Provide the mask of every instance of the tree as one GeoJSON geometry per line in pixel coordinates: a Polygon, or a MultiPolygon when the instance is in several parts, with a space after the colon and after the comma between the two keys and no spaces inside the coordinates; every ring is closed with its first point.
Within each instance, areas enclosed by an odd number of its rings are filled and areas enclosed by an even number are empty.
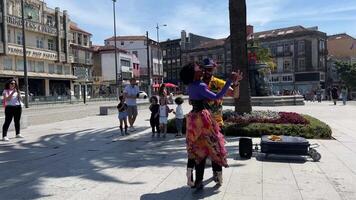
{"type": "Polygon", "coordinates": [[[235,99],[235,111],[240,114],[245,113],[249,113],[252,111],[251,102],[249,82],[249,76],[248,63],[247,50],[246,15],[246,0],[229,0],[230,27],[231,51],[231,59],[234,72],[235,71],[240,70],[243,74],[244,78],[240,82],[240,97],[237,99],[235,99]]]}
{"type": "Polygon", "coordinates": [[[340,77],[340,78],[345,84],[348,88],[352,89],[356,88],[356,63],[352,64],[347,63],[343,62],[336,62],[336,68],[337,72],[340,77]]]}

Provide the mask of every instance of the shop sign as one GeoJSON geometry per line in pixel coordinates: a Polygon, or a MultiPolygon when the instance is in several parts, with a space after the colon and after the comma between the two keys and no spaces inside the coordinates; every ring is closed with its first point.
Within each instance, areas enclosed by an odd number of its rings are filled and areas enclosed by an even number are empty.
{"type": "MultiPolygon", "coordinates": [[[[57,33],[57,29],[46,25],[26,20],[25,23],[25,28],[28,30],[44,33],[46,33],[52,35],[56,35],[57,33]]],[[[22,26],[22,19],[18,17],[12,16],[7,16],[7,23],[14,26],[21,28],[22,26]]]]}
{"type": "MultiPolygon", "coordinates": [[[[26,53],[27,57],[39,59],[54,60],[56,61],[58,57],[56,53],[54,53],[43,51],[26,48],[26,53]]],[[[23,48],[9,45],[8,48],[8,53],[12,55],[23,56],[23,48]]]]}

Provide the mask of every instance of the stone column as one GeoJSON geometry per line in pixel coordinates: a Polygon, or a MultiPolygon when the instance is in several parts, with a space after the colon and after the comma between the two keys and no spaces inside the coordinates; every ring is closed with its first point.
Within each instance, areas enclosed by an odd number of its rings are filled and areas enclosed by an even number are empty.
{"type": "Polygon", "coordinates": [[[50,92],[49,79],[45,79],[45,96],[50,96],[50,92]]]}

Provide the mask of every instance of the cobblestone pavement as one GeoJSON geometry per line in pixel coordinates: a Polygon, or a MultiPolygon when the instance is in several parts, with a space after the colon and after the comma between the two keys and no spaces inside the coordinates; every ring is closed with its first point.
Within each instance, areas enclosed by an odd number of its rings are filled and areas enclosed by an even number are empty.
{"type": "MultiPolygon", "coordinates": [[[[322,155],[320,162],[312,162],[309,158],[299,157],[284,157],[276,156],[264,161],[261,155],[255,153],[252,159],[246,160],[241,160],[238,155],[238,138],[232,137],[228,139],[229,160],[230,168],[224,169],[224,185],[218,188],[211,179],[212,173],[209,165],[205,174],[205,188],[198,192],[186,186],[185,170],[186,162],[185,138],[176,139],[172,134],[165,139],[151,138],[148,119],[150,113],[146,110],[140,111],[137,123],[137,131],[128,136],[118,136],[118,123],[115,115],[105,116],[90,116],[85,118],[40,125],[34,125],[23,131],[24,139],[13,139],[14,132],[9,132],[10,142],[0,142],[0,199],[120,199],[124,200],[139,199],[143,200],[178,199],[239,199],[243,200],[268,199],[274,200],[281,199],[328,199],[332,200],[345,199],[356,200],[356,128],[355,124],[356,114],[356,106],[351,105],[343,106],[333,106],[327,103],[308,103],[304,106],[263,108],[259,107],[254,109],[263,109],[292,111],[310,114],[328,123],[333,128],[335,140],[312,140],[311,143],[317,143],[321,145],[318,150],[322,155]]],[[[185,113],[191,108],[185,103],[184,107],[185,113]]],[[[256,138],[253,142],[258,143],[260,139],[256,138]]]]}

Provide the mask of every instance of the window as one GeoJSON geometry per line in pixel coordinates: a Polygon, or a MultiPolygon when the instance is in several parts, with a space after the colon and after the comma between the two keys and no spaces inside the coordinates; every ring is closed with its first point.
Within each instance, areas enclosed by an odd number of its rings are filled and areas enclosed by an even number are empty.
{"type": "Polygon", "coordinates": [[[300,54],[304,54],[305,52],[305,42],[303,41],[299,41],[298,44],[298,53],[300,54]]]}
{"type": "Polygon", "coordinates": [[[88,64],[90,63],[91,57],[91,53],[86,51],[85,54],[85,63],[88,64]]]}
{"type": "Polygon", "coordinates": [[[217,61],[220,62],[222,62],[222,55],[218,55],[217,57],[217,61]]]}
{"type": "Polygon", "coordinates": [[[64,66],[64,72],[66,75],[70,75],[71,74],[70,70],[70,66],[64,66]]]}
{"type": "Polygon", "coordinates": [[[4,70],[12,70],[12,58],[8,57],[7,57],[3,59],[4,70]]]}
{"type": "Polygon", "coordinates": [[[285,60],[284,63],[283,70],[287,72],[293,71],[292,70],[291,65],[291,61],[289,60],[285,60]]]}
{"type": "Polygon", "coordinates": [[[320,69],[324,69],[325,67],[325,57],[323,56],[322,55],[319,59],[319,67],[320,69]]]}
{"type": "Polygon", "coordinates": [[[277,48],[277,52],[280,53],[284,52],[283,51],[283,46],[278,46],[277,48]]]}
{"type": "Polygon", "coordinates": [[[7,32],[8,36],[7,34],[7,39],[9,43],[12,43],[11,38],[11,30],[8,29],[8,34],[7,32]]]}
{"type": "Polygon", "coordinates": [[[121,59],[120,62],[121,66],[130,67],[130,61],[121,59]]]}
{"type": "Polygon", "coordinates": [[[325,41],[324,40],[320,40],[319,43],[319,49],[320,51],[324,51],[325,49],[325,41]]]}
{"type": "Polygon", "coordinates": [[[36,47],[39,48],[43,48],[43,42],[44,44],[43,39],[44,41],[43,37],[37,37],[36,40],[36,47]]]}
{"type": "Polygon", "coordinates": [[[19,71],[24,71],[24,64],[22,59],[18,59],[17,61],[16,59],[16,70],[19,71]]]}
{"type": "Polygon", "coordinates": [[[42,61],[37,62],[37,65],[35,67],[35,72],[41,72],[39,73],[44,72],[44,62],[42,61]]]}
{"type": "Polygon", "coordinates": [[[133,53],[138,59],[138,51],[132,51],[132,55],[133,53]]]}
{"type": "Polygon", "coordinates": [[[13,2],[9,1],[8,0],[7,6],[8,10],[8,14],[11,15],[13,15],[13,9],[14,5],[13,2]]]}
{"type": "Polygon", "coordinates": [[[56,74],[63,74],[63,66],[61,65],[57,65],[56,68],[56,74]]]}
{"type": "Polygon", "coordinates": [[[192,61],[196,61],[195,60],[194,56],[190,56],[189,61],[194,62],[192,61]]]}
{"type": "Polygon", "coordinates": [[[279,76],[272,76],[271,78],[271,82],[279,82],[279,76]]]}
{"type": "Polygon", "coordinates": [[[277,52],[277,47],[273,45],[273,46],[270,47],[271,54],[272,56],[276,56],[277,52]]]}
{"type": "Polygon", "coordinates": [[[50,26],[53,26],[54,24],[53,16],[47,15],[46,24],[50,26]]]}
{"type": "Polygon", "coordinates": [[[77,41],[78,43],[76,44],[82,45],[82,34],[77,34],[77,41]]]}
{"type": "Polygon", "coordinates": [[[121,43],[122,47],[124,44],[123,40],[121,43]]]}
{"type": "Polygon", "coordinates": [[[48,39],[48,50],[55,50],[55,46],[54,41],[53,39],[48,39]]]}
{"type": "Polygon", "coordinates": [[[293,82],[293,76],[291,75],[286,75],[288,76],[283,76],[282,78],[283,82],[293,82]]]}
{"type": "Polygon", "coordinates": [[[54,70],[55,66],[54,64],[49,64],[48,67],[48,73],[50,74],[54,74],[55,72],[55,68],[54,70]]]}
{"type": "Polygon", "coordinates": [[[16,42],[18,45],[22,45],[23,43],[23,41],[22,32],[17,32],[16,35],[16,42]]]}
{"type": "Polygon", "coordinates": [[[85,35],[83,37],[84,42],[84,46],[88,46],[88,37],[89,36],[85,35]]]}
{"type": "Polygon", "coordinates": [[[166,52],[167,54],[166,50],[161,51],[163,52],[163,56],[166,56],[166,52]]]}
{"type": "Polygon", "coordinates": [[[28,60],[27,63],[27,70],[30,72],[35,72],[35,64],[36,66],[35,61],[29,60],[28,60]]]}
{"type": "Polygon", "coordinates": [[[299,59],[298,61],[298,65],[299,71],[305,70],[305,59],[299,59]]]}

